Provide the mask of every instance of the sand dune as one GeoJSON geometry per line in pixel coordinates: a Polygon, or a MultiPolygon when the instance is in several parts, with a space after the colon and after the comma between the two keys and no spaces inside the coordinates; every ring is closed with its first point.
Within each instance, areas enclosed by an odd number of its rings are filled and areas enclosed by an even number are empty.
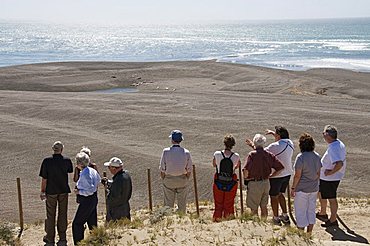
{"type": "MultiPolygon", "coordinates": [[[[339,213],[342,220],[349,228],[350,232],[341,224],[339,228],[324,229],[319,225],[323,222],[317,220],[311,237],[297,230],[295,226],[280,226],[272,225],[271,219],[264,221],[246,214],[242,218],[216,223],[212,222],[213,204],[201,202],[200,206],[201,216],[197,218],[194,204],[190,204],[188,215],[177,215],[162,207],[156,208],[151,213],[147,210],[136,210],[132,216],[132,222],[110,227],[104,226],[103,216],[101,216],[98,224],[106,234],[98,233],[89,234],[89,230],[85,231],[86,245],[99,238],[109,240],[105,245],[241,245],[325,245],[353,245],[368,244],[369,233],[367,229],[369,212],[369,199],[344,199],[339,199],[340,207],[339,213]]],[[[44,245],[40,241],[44,234],[42,224],[36,225],[28,224],[22,235],[21,240],[24,246],[31,246],[44,245]]],[[[67,230],[67,241],[72,243],[71,222],[67,230]]],[[[236,200],[236,207],[239,208],[239,204],[236,200]]],[[[236,212],[240,215],[240,209],[236,212]]]]}
{"type": "MultiPolygon", "coordinates": [[[[370,88],[370,74],[334,69],[318,69],[301,72],[284,71],[257,67],[204,61],[198,62],[123,63],[93,62],[77,62],[38,64],[0,68],[0,161],[2,169],[0,219],[17,220],[16,191],[16,177],[21,177],[26,221],[44,220],[44,204],[38,198],[40,182],[38,174],[42,159],[51,153],[50,145],[56,140],[65,142],[65,154],[73,158],[83,144],[92,148],[93,158],[100,170],[104,170],[102,163],[114,155],[122,158],[134,181],[133,208],[147,206],[146,173],[147,167],[152,169],[154,202],[159,205],[162,201],[162,192],[157,171],[161,150],[170,144],[167,137],[172,129],[182,129],[185,137],[183,145],[191,151],[194,162],[197,166],[200,199],[212,199],[211,187],[213,170],[211,166],[212,154],[222,147],[222,139],[225,133],[235,134],[237,141],[236,151],[244,158],[250,150],[244,145],[244,139],[279,124],[287,126],[296,145],[300,133],[306,131],[312,134],[316,140],[317,151],[322,155],[326,146],[320,135],[325,124],[335,124],[339,130],[339,136],[348,148],[348,167],[346,176],[339,189],[342,196],[369,196],[370,185],[367,181],[369,160],[370,88]],[[98,90],[123,87],[137,88],[139,92],[107,94],[94,92],[98,90]]],[[[75,211],[74,198],[71,197],[70,219],[75,211]]],[[[104,210],[101,202],[99,210],[104,210]]]]}

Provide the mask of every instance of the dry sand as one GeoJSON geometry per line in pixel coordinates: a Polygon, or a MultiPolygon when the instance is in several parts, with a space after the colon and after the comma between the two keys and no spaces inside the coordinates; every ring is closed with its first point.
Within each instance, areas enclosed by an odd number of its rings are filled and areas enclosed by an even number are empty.
{"type": "MultiPolygon", "coordinates": [[[[111,238],[109,245],[202,245],[246,245],[254,246],[259,245],[326,245],[360,245],[368,243],[368,238],[370,238],[370,232],[368,229],[370,212],[369,199],[339,199],[340,205],[340,213],[342,219],[352,231],[347,231],[341,224],[339,228],[331,228],[327,229],[320,227],[321,221],[317,220],[316,225],[310,238],[303,234],[299,234],[295,226],[278,226],[272,225],[271,220],[264,222],[245,216],[243,221],[236,219],[219,223],[213,223],[211,217],[213,212],[211,204],[200,203],[201,217],[196,219],[195,207],[191,205],[188,210],[192,213],[184,216],[173,215],[163,208],[157,208],[151,213],[147,210],[136,210],[133,214],[132,223],[127,225],[120,225],[113,230],[106,227],[103,230],[107,232],[111,238]]],[[[40,246],[44,244],[40,241],[44,234],[42,225],[27,225],[21,238],[21,241],[24,246],[40,246]]],[[[67,231],[68,241],[72,245],[71,228],[70,223],[67,231]]],[[[85,232],[85,239],[90,236],[87,229],[85,232]]],[[[100,220],[98,225],[103,226],[104,222],[100,220]]],[[[99,236],[100,240],[107,237],[99,236]]]]}
{"type": "MultiPolygon", "coordinates": [[[[193,62],[131,63],[86,62],[50,63],[0,68],[0,139],[1,189],[0,219],[16,221],[18,216],[16,177],[21,177],[26,223],[43,220],[45,216],[44,203],[38,199],[40,188],[39,168],[43,158],[51,154],[51,144],[58,139],[65,143],[65,155],[73,158],[84,144],[92,149],[93,160],[98,164],[100,171],[104,171],[103,162],[115,155],[123,159],[126,167],[131,173],[134,185],[132,208],[137,209],[147,206],[147,186],[146,169],[151,168],[152,172],[154,204],[162,204],[162,195],[160,181],[157,170],[162,149],[170,144],[168,136],[171,129],[182,129],[185,138],[183,146],[190,150],[197,169],[199,194],[201,200],[212,199],[211,187],[213,171],[211,162],[214,151],[222,148],[222,138],[227,133],[233,133],[237,140],[236,151],[244,158],[250,150],[244,145],[244,139],[280,123],[287,127],[295,144],[301,132],[308,132],[315,137],[317,153],[323,154],[327,146],[320,135],[325,124],[335,124],[339,130],[339,138],[346,144],[348,153],[347,161],[348,165],[346,176],[339,189],[341,196],[369,196],[370,185],[368,181],[370,157],[369,143],[370,103],[370,74],[336,69],[316,69],[303,72],[286,71],[241,65],[218,63],[213,61],[193,62]],[[123,87],[137,88],[138,92],[109,94],[93,92],[97,90],[123,87]]],[[[74,197],[70,197],[69,218],[73,218],[76,208],[74,197]]],[[[104,212],[104,203],[100,202],[99,211],[104,212]]],[[[98,194],[102,202],[103,191],[98,194]]],[[[269,136],[269,143],[274,140],[269,136]]]]}

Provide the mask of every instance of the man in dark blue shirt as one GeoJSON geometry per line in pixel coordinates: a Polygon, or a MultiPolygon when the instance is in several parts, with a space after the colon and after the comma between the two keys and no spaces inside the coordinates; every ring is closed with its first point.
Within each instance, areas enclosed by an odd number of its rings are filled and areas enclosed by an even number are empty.
{"type": "Polygon", "coordinates": [[[59,238],[58,245],[67,245],[66,235],[67,225],[68,193],[71,192],[68,182],[68,173],[73,173],[73,166],[71,160],[68,158],[61,155],[64,147],[60,141],[58,141],[53,144],[52,148],[54,152],[53,156],[44,159],[41,166],[39,176],[42,177],[40,197],[42,201],[46,199],[46,208],[47,218],[45,221],[45,228],[46,236],[44,236],[43,241],[48,245],[54,245],[55,235],[55,227],[56,207],[58,206],[59,211],[58,212],[57,227],[59,238]]]}

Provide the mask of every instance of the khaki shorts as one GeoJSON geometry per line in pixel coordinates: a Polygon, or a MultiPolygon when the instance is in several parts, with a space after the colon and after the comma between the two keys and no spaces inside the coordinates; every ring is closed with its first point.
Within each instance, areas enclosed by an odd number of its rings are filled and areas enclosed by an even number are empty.
{"type": "Polygon", "coordinates": [[[247,198],[247,205],[250,209],[255,210],[257,210],[259,206],[260,207],[267,207],[268,203],[270,185],[268,179],[260,181],[249,181],[248,185],[247,198]]]}

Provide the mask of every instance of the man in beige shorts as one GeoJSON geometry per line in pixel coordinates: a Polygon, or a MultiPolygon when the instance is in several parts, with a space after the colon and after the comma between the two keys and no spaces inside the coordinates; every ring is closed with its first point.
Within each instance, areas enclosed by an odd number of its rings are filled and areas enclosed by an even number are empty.
{"type": "Polygon", "coordinates": [[[253,139],[253,142],[248,139],[246,140],[247,144],[255,148],[255,150],[251,151],[247,157],[243,170],[244,179],[247,184],[247,206],[252,210],[252,214],[258,215],[258,207],[262,208],[261,209],[261,217],[266,218],[268,214],[267,209],[270,185],[269,182],[269,178],[277,175],[285,168],[282,164],[274,155],[269,152],[264,150],[264,146],[267,138],[260,134],[256,134],[253,139]],[[274,172],[271,170],[274,169],[274,172]]]}

